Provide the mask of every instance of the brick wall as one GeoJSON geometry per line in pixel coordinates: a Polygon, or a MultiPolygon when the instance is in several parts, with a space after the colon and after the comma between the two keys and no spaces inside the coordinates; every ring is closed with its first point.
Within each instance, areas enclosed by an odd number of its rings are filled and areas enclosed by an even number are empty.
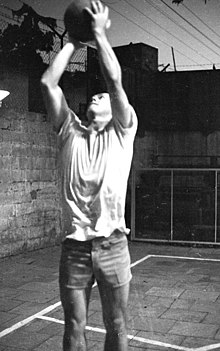
{"type": "Polygon", "coordinates": [[[52,128],[50,121],[46,120],[46,116],[34,113],[19,113],[12,110],[7,110],[3,107],[0,111],[0,223],[0,257],[4,257],[26,251],[47,246],[53,245],[61,239],[61,212],[59,200],[58,177],[56,162],[57,151],[56,136],[52,128]]]}

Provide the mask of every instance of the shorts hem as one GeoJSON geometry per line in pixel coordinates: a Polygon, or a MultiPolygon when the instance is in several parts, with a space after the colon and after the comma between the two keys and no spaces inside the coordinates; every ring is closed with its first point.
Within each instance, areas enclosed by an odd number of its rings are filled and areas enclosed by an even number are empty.
{"type": "MultiPolygon", "coordinates": [[[[127,281],[126,279],[126,281],[121,283],[113,284],[109,282],[106,282],[100,281],[101,284],[108,286],[113,288],[113,289],[121,287],[129,283],[132,279],[132,274],[127,281]]],[[[98,280],[97,283],[98,284],[99,284],[98,280]]]]}
{"type": "MultiPolygon", "coordinates": [[[[65,289],[78,290],[83,290],[89,287],[91,285],[82,286],[78,286],[68,285],[64,285],[66,286],[62,287],[62,289],[65,288],[65,289]]],[[[93,284],[92,285],[93,287],[93,284]]]]}

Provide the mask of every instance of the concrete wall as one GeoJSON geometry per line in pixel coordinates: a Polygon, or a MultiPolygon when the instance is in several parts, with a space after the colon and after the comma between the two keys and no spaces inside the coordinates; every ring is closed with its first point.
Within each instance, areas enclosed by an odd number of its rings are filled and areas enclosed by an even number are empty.
{"type": "Polygon", "coordinates": [[[4,105],[0,111],[0,214],[0,257],[3,257],[34,249],[52,245],[59,241],[61,236],[61,210],[59,205],[58,184],[58,176],[56,164],[57,147],[56,142],[56,137],[51,124],[44,115],[33,113],[19,113],[12,110],[4,109],[4,105]]]}
{"type": "Polygon", "coordinates": [[[194,167],[208,168],[212,167],[216,168],[220,168],[220,131],[216,131],[204,136],[201,132],[169,132],[146,132],[144,137],[140,138],[136,138],[135,144],[134,163],[135,167],[139,168],[156,167],[179,167],[196,168],[194,167]]]}

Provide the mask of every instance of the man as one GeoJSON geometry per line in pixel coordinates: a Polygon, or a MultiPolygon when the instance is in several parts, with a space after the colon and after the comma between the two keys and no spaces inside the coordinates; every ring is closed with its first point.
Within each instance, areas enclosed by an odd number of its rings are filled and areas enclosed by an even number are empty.
{"type": "Polygon", "coordinates": [[[91,17],[93,32],[101,69],[107,88],[107,93],[97,94],[90,101],[87,112],[88,126],[84,126],[75,114],[68,107],[62,91],[58,84],[61,77],[74,52],[83,46],[72,37],[58,54],[52,64],[44,74],[41,81],[47,109],[55,125],[60,143],[60,149],[62,181],[62,190],[65,238],[62,245],[62,251],[60,263],[60,290],[62,305],[64,310],[65,326],[63,342],[63,351],[86,351],[85,331],[89,300],[92,287],[96,278],[100,294],[103,310],[103,318],[106,329],[105,351],[127,351],[126,313],[129,290],[129,282],[131,278],[130,263],[126,234],[130,231],[126,229],[124,217],[125,197],[133,150],[133,143],[137,127],[137,119],[134,109],[130,106],[121,82],[121,68],[106,36],[106,31],[110,26],[107,8],[99,1],[92,1],[92,10],[86,9],[91,17]]]}

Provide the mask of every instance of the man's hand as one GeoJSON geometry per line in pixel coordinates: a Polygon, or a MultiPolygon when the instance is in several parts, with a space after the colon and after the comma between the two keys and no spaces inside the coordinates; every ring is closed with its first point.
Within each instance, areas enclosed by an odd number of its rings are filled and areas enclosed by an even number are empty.
{"type": "Polygon", "coordinates": [[[108,7],[103,5],[101,2],[102,1],[97,0],[97,1],[91,1],[92,9],[86,8],[84,9],[90,14],[91,18],[92,32],[93,30],[94,35],[99,34],[105,34],[105,31],[110,28],[111,24],[111,22],[109,18],[109,11],[108,7]]]}

